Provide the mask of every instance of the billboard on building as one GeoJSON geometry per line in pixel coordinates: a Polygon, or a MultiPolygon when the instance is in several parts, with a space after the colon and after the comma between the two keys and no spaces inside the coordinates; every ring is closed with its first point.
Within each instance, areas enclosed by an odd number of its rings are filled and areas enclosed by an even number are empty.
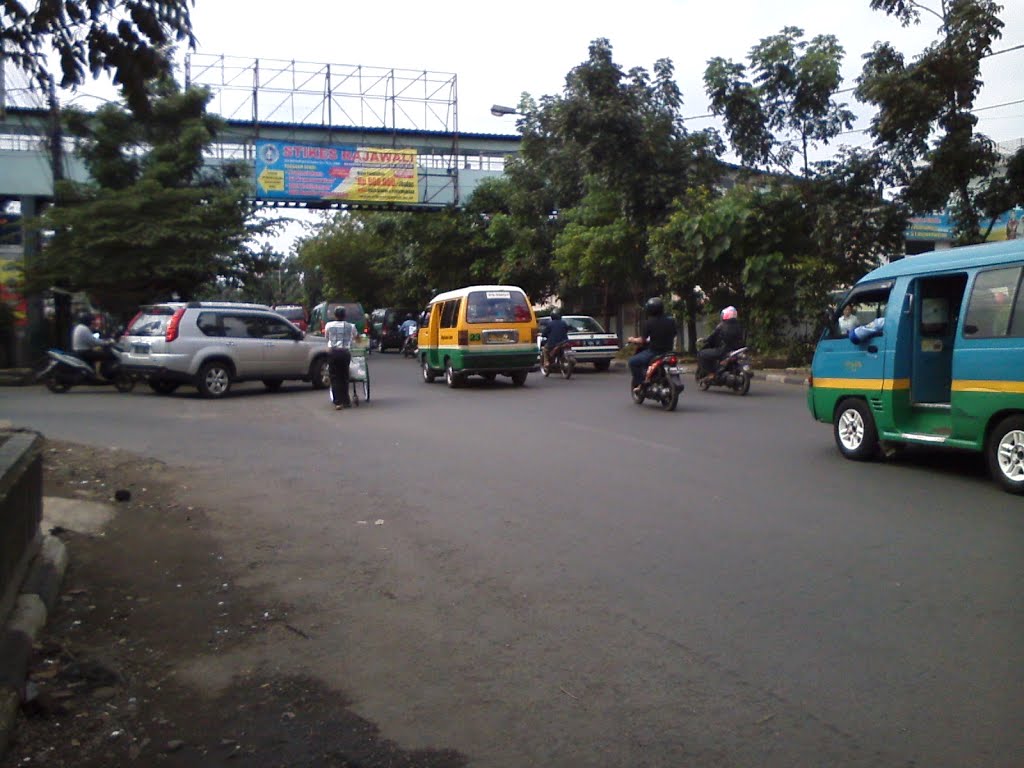
{"type": "Polygon", "coordinates": [[[344,145],[310,145],[278,141],[256,140],[255,180],[258,196],[264,199],[304,201],[314,200],[377,203],[417,203],[419,194],[416,150],[344,145]]]}
{"type": "MultiPolygon", "coordinates": [[[[943,241],[953,241],[955,222],[950,210],[946,210],[928,215],[911,217],[905,234],[906,240],[943,241]]],[[[1019,206],[996,217],[991,230],[987,238],[987,242],[1024,238],[1024,224],[1020,223],[1024,210],[1019,206]]],[[[991,219],[982,219],[981,226],[983,232],[989,225],[991,219]]]]}

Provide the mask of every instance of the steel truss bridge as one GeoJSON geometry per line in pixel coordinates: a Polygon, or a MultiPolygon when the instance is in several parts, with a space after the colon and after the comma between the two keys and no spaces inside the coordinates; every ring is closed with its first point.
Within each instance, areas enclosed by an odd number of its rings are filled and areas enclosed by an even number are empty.
{"type": "MultiPolygon", "coordinates": [[[[457,79],[455,74],[360,66],[232,57],[194,53],[184,59],[184,84],[209,89],[212,95],[208,110],[224,119],[225,128],[207,154],[210,165],[240,161],[255,167],[256,141],[276,141],[319,146],[347,145],[416,150],[419,191],[416,204],[353,203],[331,200],[288,199],[264,194],[254,181],[251,198],[259,205],[314,208],[377,207],[426,210],[462,205],[482,179],[503,174],[505,159],[519,151],[519,135],[461,133],[458,129],[457,79]]],[[[63,165],[58,176],[84,182],[89,178],[73,138],[63,138],[60,152],[54,152],[56,100],[48,100],[29,88],[4,90],[0,77],[0,199],[52,198],[55,160],[63,165]]]]}

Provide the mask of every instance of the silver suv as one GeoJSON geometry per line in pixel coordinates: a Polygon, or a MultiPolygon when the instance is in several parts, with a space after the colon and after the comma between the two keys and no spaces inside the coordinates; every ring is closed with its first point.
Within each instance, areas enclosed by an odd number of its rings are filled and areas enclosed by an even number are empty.
{"type": "Polygon", "coordinates": [[[194,385],[204,397],[218,398],[227,394],[233,381],[262,380],[268,390],[277,391],[285,379],[298,379],[311,382],[314,389],[321,389],[329,385],[327,349],[324,337],[309,336],[265,305],[218,302],[170,302],[142,307],[121,338],[121,345],[125,350],[121,365],[132,372],[146,376],[152,389],[161,394],[170,394],[182,383],[194,385]]]}

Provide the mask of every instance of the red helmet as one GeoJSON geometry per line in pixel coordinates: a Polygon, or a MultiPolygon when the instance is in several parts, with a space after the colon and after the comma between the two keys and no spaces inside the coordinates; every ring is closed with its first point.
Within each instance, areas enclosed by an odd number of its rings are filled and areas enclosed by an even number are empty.
{"type": "Polygon", "coordinates": [[[736,308],[732,306],[729,306],[722,310],[721,314],[721,318],[723,321],[726,320],[737,319],[738,315],[736,308]]]}

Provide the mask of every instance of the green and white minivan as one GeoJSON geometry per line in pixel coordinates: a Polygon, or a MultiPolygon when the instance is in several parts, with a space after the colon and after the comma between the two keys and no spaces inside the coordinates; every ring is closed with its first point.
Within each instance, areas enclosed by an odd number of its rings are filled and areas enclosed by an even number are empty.
{"type": "Polygon", "coordinates": [[[449,387],[460,387],[468,375],[478,375],[491,382],[499,375],[509,376],[517,387],[526,383],[527,373],[539,370],[539,354],[537,345],[538,323],[527,296],[520,287],[509,285],[474,285],[438,294],[428,305],[428,321],[419,329],[418,346],[423,378],[428,384],[442,373],[449,387]]]}
{"type": "Polygon", "coordinates": [[[993,477],[1010,493],[1024,492],[1024,240],[1011,240],[908,257],[871,271],[853,287],[830,318],[814,354],[807,398],[814,419],[832,423],[837,448],[845,457],[863,461],[877,456],[879,449],[908,444],[943,446],[984,452],[993,477]]]}

